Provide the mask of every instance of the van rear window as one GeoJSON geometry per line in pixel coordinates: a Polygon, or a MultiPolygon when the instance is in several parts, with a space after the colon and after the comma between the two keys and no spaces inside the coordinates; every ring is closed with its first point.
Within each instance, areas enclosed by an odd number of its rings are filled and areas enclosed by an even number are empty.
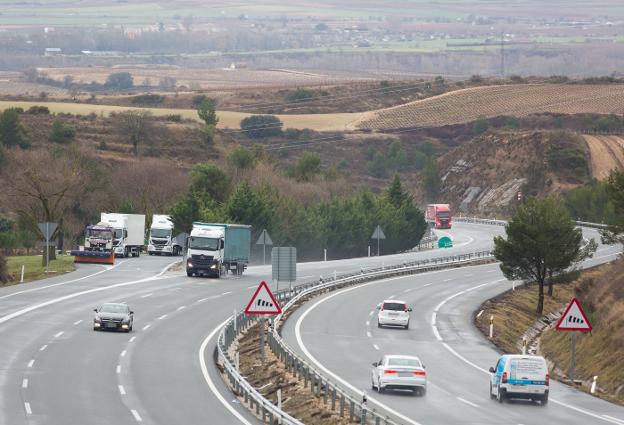
{"type": "Polygon", "coordinates": [[[528,359],[512,359],[510,362],[510,379],[518,379],[541,376],[545,375],[546,371],[546,366],[544,361],[541,359],[526,358],[528,359]]]}

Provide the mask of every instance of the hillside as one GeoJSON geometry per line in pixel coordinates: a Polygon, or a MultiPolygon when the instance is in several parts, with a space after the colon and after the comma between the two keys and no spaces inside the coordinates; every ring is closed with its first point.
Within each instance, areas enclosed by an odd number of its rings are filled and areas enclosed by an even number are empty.
{"type": "Polygon", "coordinates": [[[520,117],[540,113],[579,114],[583,113],[618,114],[624,109],[624,85],[554,84],[528,84],[478,87],[464,89],[394,107],[366,113],[354,126],[361,129],[395,129],[419,127],[435,127],[469,122],[484,117],[488,118],[503,115],[520,117]]]}
{"type": "Polygon", "coordinates": [[[517,203],[517,192],[522,191],[524,196],[556,194],[584,183],[589,178],[587,154],[582,139],[574,134],[566,132],[512,131],[500,131],[487,133],[461,145],[440,158],[438,162],[442,184],[439,199],[454,204],[459,210],[488,216],[497,215],[506,215],[513,211],[517,203]]]}

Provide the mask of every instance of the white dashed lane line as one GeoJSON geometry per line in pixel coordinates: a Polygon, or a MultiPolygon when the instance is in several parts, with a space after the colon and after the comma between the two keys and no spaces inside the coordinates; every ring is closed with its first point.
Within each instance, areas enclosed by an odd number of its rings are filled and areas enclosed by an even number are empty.
{"type": "Polygon", "coordinates": [[[59,332],[53,336],[56,338],[58,338],[64,334],[64,331],[61,331],[59,332]]]}
{"type": "Polygon", "coordinates": [[[25,411],[27,415],[32,415],[32,410],[29,402],[25,402],[24,405],[25,411]]]}
{"type": "Polygon", "coordinates": [[[375,311],[371,311],[369,314],[369,316],[373,316],[374,312],[375,311]]]}
{"type": "Polygon", "coordinates": [[[153,293],[147,293],[149,294],[142,295],[141,298],[145,298],[149,297],[153,295],[153,293]]]}
{"type": "Polygon", "coordinates": [[[44,345],[40,348],[40,351],[43,351],[49,346],[46,344],[44,345]]]}
{"type": "Polygon", "coordinates": [[[367,332],[366,333],[367,337],[371,338],[372,336],[371,332],[369,331],[367,332]]]}
{"type": "Polygon", "coordinates": [[[120,355],[121,357],[125,357],[125,356],[127,352],[126,350],[123,350],[120,355]]]}
{"type": "Polygon", "coordinates": [[[131,412],[133,416],[137,422],[142,422],[142,419],[138,412],[136,410],[132,409],[131,412]]]}
{"type": "Polygon", "coordinates": [[[373,346],[375,349],[376,350],[380,350],[379,346],[377,344],[373,344],[373,346]]]}
{"type": "Polygon", "coordinates": [[[168,315],[166,314],[164,314],[158,318],[158,320],[162,320],[166,318],[168,315]]]}
{"type": "Polygon", "coordinates": [[[116,368],[116,373],[119,374],[121,373],[121,365],[117,365],[116,368]]]}
{"type": "Polygon", "coordinates": [[[77,325],[81,323],[82,323],[83,320],[81,319],[73,323],[73,325],[77,325]]]}
{"type": "Polygon", "coordinates": [[[450,278],[445,279],[442,281],[446,282],[451,281],[454,279],[450,278]]]}
{"type": "Polygon", "coordinates": [[[151,325],[149,324],[147,325],[145,325],[142,329],[142,330],[146,330],[150,328],[151,325]]]}
{"type": "Polygon", "coordinates": [[[23,379],[22,384],[22,388],[24,389],[28,388],[28,379],[23,379]]]}
{"type": "Polygon", "coordinates": [[[28,368],[32,368],[34,364],[35,360],[33,359],[31,359],[28,364],[27,366],[28,368]]]}
{"type": "Polygon", "coordinates": [[[370,321],[366,321],[366,326],[370,326],[370,321]]]}
{"type": "Polygon", "coordinates": [[[182,306],[178,307],[176,311],[180,311],[186,308],[186,306],[182,306]]]}
{"type": "Polygon", "coordinates": [[[123,386],[122,385],[118,385],[118,388],[121,395],[126,395],[126,392],[123,386]]]}
{"type": "Polygon", "coordinates": [[[228,291],[223,293],[220,295],[224,296],[232,293],[232,291],[228,291]]]}
{"type": "Polygon", "coordinates": [[[131,343],[136,339],[136,336],[133,336],[133,338],[132,336],[128,342],[131,343]]]}
{"type": "Polygon", "coordinates": [[[472,406],[476,408],[478,408],[480,407],[476,404],[460,397],[456,397],[459,401],[463,401],[462,402],[472,406]]]}

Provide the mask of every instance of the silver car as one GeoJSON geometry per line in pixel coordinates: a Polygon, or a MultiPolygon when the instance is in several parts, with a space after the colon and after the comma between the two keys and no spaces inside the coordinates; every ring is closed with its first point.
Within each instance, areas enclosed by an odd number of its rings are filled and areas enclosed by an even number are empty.
{"type": "Polygon", "coordinates": [[[380,393],[386,390],[410,390],[419,395],[426,395],[427,375],[424,366],[418,357],[401,355],[384,355],[380,361],[372,364],[371,379],[372,388],[377,390],[380,393]]]}

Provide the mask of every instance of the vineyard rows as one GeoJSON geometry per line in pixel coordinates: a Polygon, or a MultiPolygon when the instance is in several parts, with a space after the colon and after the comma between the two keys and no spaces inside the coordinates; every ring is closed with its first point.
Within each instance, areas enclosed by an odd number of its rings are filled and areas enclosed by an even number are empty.
{"type": "Polygon", "coordinates": [[[390,108],[367,113],[354,125],[362,129],[393,129],[419,127],[431,127],[466,123],[482,117],[487,118],[504,115],[520,117],[538,113],[557,113],[570,114],[581,113],[620,114],[624,112],[624,85],[574,85],[552,84],[532,84],[524,85],[490,86],[464,89],[390,108]]]}

